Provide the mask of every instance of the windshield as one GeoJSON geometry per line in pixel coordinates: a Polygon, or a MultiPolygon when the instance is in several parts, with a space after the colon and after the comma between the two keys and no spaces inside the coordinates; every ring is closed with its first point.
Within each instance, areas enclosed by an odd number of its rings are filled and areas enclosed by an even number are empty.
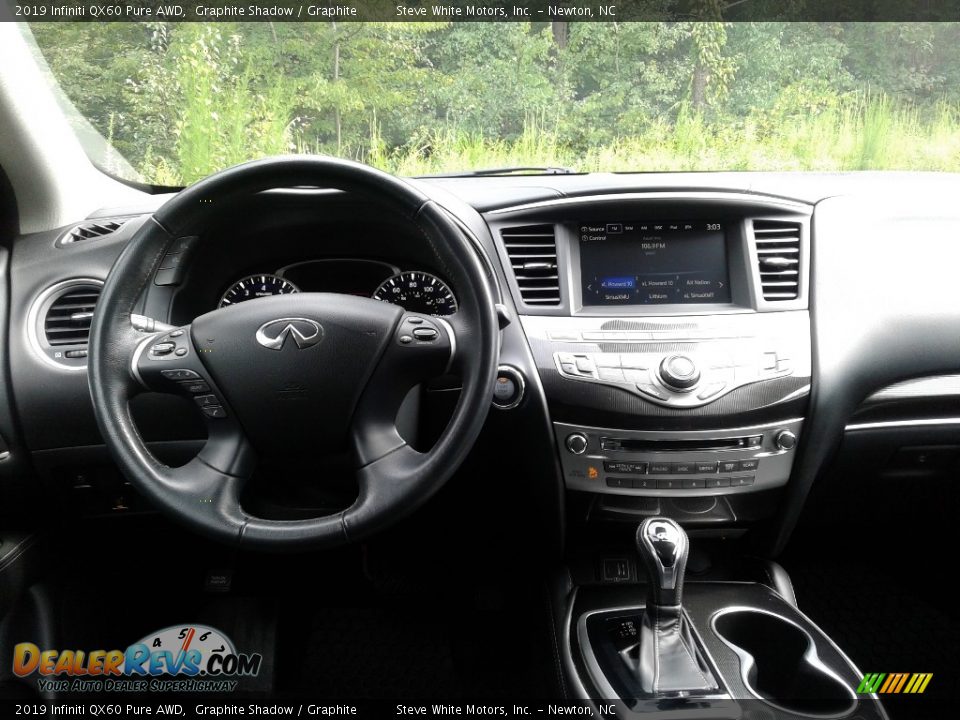
{"type": "Polygon", "coordinates": [[[603,23],[599,22],[289,23],[32,23],[36,42],[68,99],[144,182],[174,186],[190,183],[219,169],[256,157],[288,153],[320,153],[355,159],[401,175],[424,175],[516,166],[568,168],[578,172],[614,171],[959,169],[960,158],[960,23],[603,23]]]}

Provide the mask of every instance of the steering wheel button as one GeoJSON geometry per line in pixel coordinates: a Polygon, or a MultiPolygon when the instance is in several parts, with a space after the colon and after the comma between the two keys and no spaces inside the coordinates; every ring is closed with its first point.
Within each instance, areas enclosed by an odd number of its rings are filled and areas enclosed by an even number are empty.
{"type": "Polygon", "coordinates": [[[162,370],[161,374],[164,378],[175,381],[199,379],[200,376],[194,371],[187,369],[170,369],[168,370],[162,370]]]}
{"type": "Polygon", "coordinates": [[[159,268],[162,270],[175,268],[179,266],[181,261],[181,257],[180,253],[168,253],[164,255],[159,268]]]}
{"type": "Polygon", "coordinates": [[[207,406],[202,408],[203,413],[208,417],[215,418],[226,418],[226,411],[222,406],[216,405],[211,406],[207,406]]]}
{"type": "Polygon", "coordinates": [[[185,347],[180,347],[182,348],[177,348],[174,354],[179,357],[183,357],[184,356],[188,353],[188,349],[185,347]]]}
{"type": "Polygon", "coordinates": [[[412,336],[406,335],[401,335],[399,338],[399,342],[402,344],[407,344],[411,343],[413,340],[412,336]]]}
{"type": "Polygon", "coordinates": [[[419,325],[421,324],[425,321],[421,318],[417,317],[411,317],[407,319],[408,324],[419,325]]]}
{"type": "Polygon", "coordinates": [[[437,338],[439,334],[437,330],[427,327],[417,328],[412,331],[415,338],[422,341],[431,341],[437,338]]]}
{"type": "Polygon", "coordinates": [[[191,381],[181,382],[181,386],[188,392],[193,394],[202,393],[210,392],[210,387],[204,380],[195,380],[191,381]]]}
{"type": "Polygon", "coordinates": [[[153,345],[151,349],[152,354],[157,355],[166,355],[171,353],[176,347],[175,343],[171,342],[160,342],[153,345]]]}
{"type": "Polygon", "coordinates": [[[219,401],[216,395],[210,394],[195,397],[194,399],[198,406],[202,407],[217,406],[219,405],[219,401]]]}

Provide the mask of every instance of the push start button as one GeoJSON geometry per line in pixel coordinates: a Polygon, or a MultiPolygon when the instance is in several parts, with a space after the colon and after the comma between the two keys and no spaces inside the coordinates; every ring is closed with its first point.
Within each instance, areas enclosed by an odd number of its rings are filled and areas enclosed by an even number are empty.
{"type": "Polygon", "coordinates": [[[504,410],[515,408],[522,402],[525,392],[525,383],[523,375],[515,367],[503,365],[499,367],[494,387],[492,403],[494,407],[504,410]]]}

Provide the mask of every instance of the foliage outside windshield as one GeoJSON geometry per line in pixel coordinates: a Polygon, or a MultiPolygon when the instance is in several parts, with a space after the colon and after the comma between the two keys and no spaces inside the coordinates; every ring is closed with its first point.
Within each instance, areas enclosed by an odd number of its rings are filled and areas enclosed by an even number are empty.
{"type": "Polygon", "coordinates": [[[820,23],[263,23],[31,24],[36,41],[69,99],[150,184],[187,184],[214,171],[252,158],[283,153],[325,153],[355,159],[402,175],[417,175],[516,165],[565,166],[578,171],[960,169],[960,24],[820,23]]]}

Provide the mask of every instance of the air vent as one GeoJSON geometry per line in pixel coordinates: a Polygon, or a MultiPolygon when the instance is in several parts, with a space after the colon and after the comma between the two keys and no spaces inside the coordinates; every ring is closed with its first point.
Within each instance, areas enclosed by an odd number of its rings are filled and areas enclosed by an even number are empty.
{"type": "Polygon", "coordinates": [[[752,223],[763,298],[768,301],[781,301],[797,299],[799,293],[801,226],[798,222],[771,220],[754,220],[752,223]]]}
{"type": "Polygon", "coordinates": [[[113,233],[120,229],[126,221],[118,219],[105,219],[98,221],[90,221],[76,226],[66,233],[60,240],[60,244],[63,245],[92,240],[104,237],[113,233]]]}
{"type": "Polygon", "coordinates": [[[561,303],[557,259],[555,229],[553,225],[539,225],[502,229],[501,235],[523,301],[526,305],[547,306],[557,306],[561,303]]]}
{"type": "Polygon", "coordinates": [[[52,347],[86,345],[88,341],[91,322],[96,304],[102,288],[92,285],[70,287],[54,299],[47,310],[44,321],[44,335],[48,344],[52,347]]]}

